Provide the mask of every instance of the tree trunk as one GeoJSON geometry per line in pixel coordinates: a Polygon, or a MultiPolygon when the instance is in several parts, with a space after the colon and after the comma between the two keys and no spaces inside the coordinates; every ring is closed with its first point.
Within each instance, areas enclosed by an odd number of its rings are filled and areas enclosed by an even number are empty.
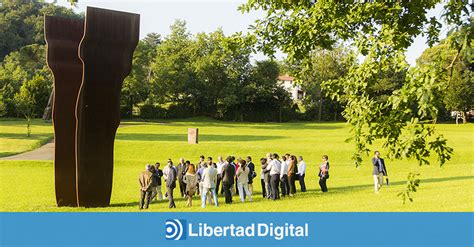
{"type": "Polygon", "coordinates": [[[280,107],[279,112],[279,122],[282,122],[282,107],[280,107]]]}
{"type": "Polygon", "coordinates": [[[52,89],[48,102],[43,115],[42,119],[46,121],[51,120],[52,116],[52,107],[54,96],[54,89],[52,89]]]}
{"type": "Polygon", "coordinates": [[[322,105],[323,103],[322,92],[320,89],[320,95],[319,95],[320,97],[319,102],[318,117],[318,121],[321,122],[322,118],[322,105]]]}
{"type": "Polygon", "coordinates": [[[467,117],[465,111],[462,111],[462,114],[463,124],[466,124],[467,122],[467,117]]]}
{"type": "Polygon", "coordinates": [[[133,101],[133,96],[130,97],[129,106],[129,116],[132,117],[133,117],[133,104],[134,106],[133,101]]]}

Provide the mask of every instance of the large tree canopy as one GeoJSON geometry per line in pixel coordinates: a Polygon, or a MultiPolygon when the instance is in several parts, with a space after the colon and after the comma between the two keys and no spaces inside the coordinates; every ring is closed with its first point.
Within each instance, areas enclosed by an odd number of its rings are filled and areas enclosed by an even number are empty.
{"type": "MultiPolygon", "coordinates": [[[[275,0],[271,1],[250,0],[240,8],[244,11],[259,9],[267,12],[264,19],[257,20],[253,28],[259,49],[268,54],[273,54],[277,48],[288,54],[290,60],[301,60],[305,66],[311,66],[311,53],[321,48],[330,49],[339,41],[350,43],[357,48],[357,55],[364,56],[363,63],[351,65],[347,74],[341,79],[324,81],[323,87],[329,95],[345,105],[343,115],[352,126],[352,140],[355,144],[354,161],[357,166],[361,164],[363,155],[369,153],[371,144],[378,139],[383,139],[383,147],[389,151],[388,156],[395,158],[415,158],[420,165],[429,164],[428,158],[433,151],[437,156],[440,166],[450,159],[452,150],[443,136],[435,133],[433,126],[424,123],[436,118],[437,112],[434,96],[446,86],[436,81],[441,71],[435,67],[408,69],[404,54],[417,35],[426,35],[429,45],[438,42],[441,25],[437,17],[427,18],[427,11],[435,7],[440,1],[343,2],[345,1],[319,1],[309,0],[297,1],[275,0]],[[385,101],[380,101],[370,91],[379,81],[381,74],[393,73],[400,74],[406,71],[403,86],[397,90],[385,101]]],[[[459,28],[468,24],[473,5],[468,5],[467,1],[451,0],[444,4],[444,18],[447,24],[459,28]]],[[[411,199],[410,192],[415,191],[419,183],[416,174],[409,174],[406,191],[401,193],[404,199],[411,199]]],[[[471,42],[453,43],[449,44],[457,47],[458,52],[471,42]]],[[[471,38],[472,28],[470,30],[463,35],[471,38]]]]}
{"type": "Polygon", "coordinates": [[[49,15],[73,17],[80,17],[80,15],[75,14],[73,10],[40,1],[20,0],[2,0],[0,7],[0,26],[1,30],[0,35],[0,61],[11,52],[16,50],[26,45],[33,44],[45,44],[44,37],[44,15],[49,15]]]}

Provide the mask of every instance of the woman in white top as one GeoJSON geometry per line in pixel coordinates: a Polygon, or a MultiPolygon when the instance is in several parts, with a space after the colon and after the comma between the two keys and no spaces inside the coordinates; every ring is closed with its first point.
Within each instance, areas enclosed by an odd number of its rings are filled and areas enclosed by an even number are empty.
{"type": "Polygon", "coordinates": [[[248,178],[250,169],[246,167],[246,161],[242,159],[239,161],[240,165],[236,175],[237,176],[238,190],[241,202],[245,201],[244,195],[248,196],[249,201],[252,201],[251,194],[251,193],[248,187],[248,178]]]}

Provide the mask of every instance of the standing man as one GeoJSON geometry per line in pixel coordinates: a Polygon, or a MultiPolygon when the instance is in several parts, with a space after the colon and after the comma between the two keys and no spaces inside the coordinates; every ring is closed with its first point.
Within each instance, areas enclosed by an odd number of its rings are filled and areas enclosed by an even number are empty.
{"type": "Polygon", "coordinates": [[[222,156],[220,156],[218,157],[217,168],[217,180],[216,189],[216,193],[223,194],[223,190],[220,185],[221,185],[222,177],[222,169],[225,164],[224,160],[223,160],[222,156]]]}
{"type": "Polygon", "coordinates": [[[200,155],[200,159],[197,166],[197,169],[201,168],[206,162],[205,163],[205,159],[204,155],[200,155]]]}
{"type": "Polygon", "coordinates": [[[181,197],[184,197],[186,194],[186,185],[183,180],[183,177],[186,172],[186,166],[184,158],[180,158],[180,162],[177,167],[177,174],[178,172],[177,178],[179,185],[179,186],[181,197]]]}
{"type": "Polygon", "coordinates": [[[236,174],[236,170],[234,166],[230,163],[232,163],[232,157],[228,156],[226,160],[227,162],[224,166],[222,170],[222,183],[225,196],[225,203],[227,204],[231,204],[232,202],[232,196],[231,189],[233,186],[234,182],[234,178],[236,174]]]}
{"type": "Polygon", "coordinates": [[[161,201],[163,199],[163,195],[161,189],[162,182],[161,179],[162,175],[163,177],[163,172],[160,168],[160,163],[158,162],[156,162],[154,172],[152,176],[153,176],[153,181],[156,185],[157,186],[153,187],[153,191],[152,195],[151,200],[152,201],[156,198],[161,201]],[[158,198],[157,196],[158,194],[158,198]]]}
{"type": "Polygon", "coordinates": [[[206,204],[206,201],[208,194],[212,193],[212,195],[214,202],[215,206],[218,207],[218,203],[216,191],[217,175],[217,170],[212,164],[212,158],[203,172],[201,182],[202,180],[202,186],[203,190],[201,194],[202,203],[200,207],[205,208],[206,204]]]}
{"type": "Polygon", "coordinates": [[[301,192],[306,192],[306,188],[304,178],[305,180],[306,165],[305,161],[304,161],[302,156],[299,156],[298,170],[298,174],[297,174],[300,186],[301,192]]]}
{"type": "Polygon", "coordinates": [[[266,195],[267,199],[271,199],[272,194],[271,183],[270,171],[271,170],[267,169],[272,161],[272,154],[268,152],[265,165],[262,165],[262,169],[264,172],[264,180],[266,188],[266,195]]]}
{"type": "Polygon", "coordinates": [[[148,209],[149,204],[151,200],[152,192],[152,179],[153,181],[152,174],[152,166],[150,165],[146,165],[145,169],[147,169],[141,173],[139,177],[140,190],[140,194],[139,209],[142,210],[143,208],[148,209]]]}
{"type": "Polygon", "coordinates": [[[169,159],[167,164],[168,170],[167,178],[166,181],[167,193],[169,201],[169,208],[176,208],[176,207],[173,196],[173,192],[174,188],[176,188],[177,173],[177,169],[173,166],[173,163],[171,159],[169,159]]]}
{"type": "Polygon", "coordinates": [[[255,170],[255,166],[252,160],[251,156],[247,156],[246,162],[248,163],[246,165],[249,170],[248,181],[248,187],[250,194],[253,194],[253,180],[256,176],[255,170]]]}
{"type": "Polygon", "coordinates": [[[279,159],[279,157],[277,153],[273,154],[273,159],[267,167],[266,169],[270,171],[270,175],[271,193],[271,199],[274,200],[280,199],[279,190],[280,175],[281,167],[281,162],[277,159],[279,159]]]}
{"type": "MultiPolygon", "coordinates": [[[[378,193],[383,183],[383,178],[384,174],[386,177],[387,173],[384,161],[384,159],[380,158],[380,154],[379,150],[374,152],[374,157],[372,158],[372,162],[374,167],[373,172],[374,185],[375,189],[375,193],[378,193]]],[[[387,179],[387,185],[388,183],[388,177],[387,179]]]]}
{"type": "Polygon", "coordinates": [[[287,156],[285,155],[286,156],[282,156],[282,160],[280,170],[280,181],[281,193],[283,197],[288,196],[290,191],[288,177],[288,168],[289,164],[287,156]]]}

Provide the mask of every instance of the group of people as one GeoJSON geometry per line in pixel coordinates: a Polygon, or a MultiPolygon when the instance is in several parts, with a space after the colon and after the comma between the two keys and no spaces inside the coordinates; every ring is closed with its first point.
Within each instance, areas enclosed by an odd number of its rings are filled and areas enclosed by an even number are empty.
{"type": "MultiPolygon", "coordinates": [[[[165,196],[169,201],[169,208],[177,208],[174,199],[174,189],[178,188],[182,197],[187,199],[186,206],[192,207],[193,198],[197,193],[201,198],[201,207],[205,208],[207,203],[219,207],[218,194],[224,195],[226,204],[232,204],[234,195],[239,195],[240,202],[252,201],[253,187],[253,182],[257,175],[254,163],[249,155],[245,159],[229,156],[224,160],[220,155],[215,163],[212,157],[205,158],[202,154],[196,165],[182,158],[179,159],[179,163],[175,166],[170,158],[162,171],[158,162],[154,165],[146,165],[145,170],[139,175],[140,193],[139,209],[147,209],[153,199],[163,200],[162,188],[162,177],[166,188],[165,196]]],[[[270,153],[260,160],[261,165],[260,176],[262,193],[263,197],[274,201],[286,196],[293,197],[296,193],[296,181],[298,180],[301,192],[306,192],[305,178],[306,172],[306,164],[302,156],[297,157],[290,154],[286,154],[280,157],[277,153],[270,153]]],[[[380,156],[380,152],[376,151],[372,162],[374,166],[373,174],[376,194],[381,189],[383,176],[388,176],[384,160],[380,156]]],[[[323,155],[321,164],[318,172],[319,184],[322,192],[328,192],[326,181],[329,177],[329,159],[328,155],[323,155]]]]}

